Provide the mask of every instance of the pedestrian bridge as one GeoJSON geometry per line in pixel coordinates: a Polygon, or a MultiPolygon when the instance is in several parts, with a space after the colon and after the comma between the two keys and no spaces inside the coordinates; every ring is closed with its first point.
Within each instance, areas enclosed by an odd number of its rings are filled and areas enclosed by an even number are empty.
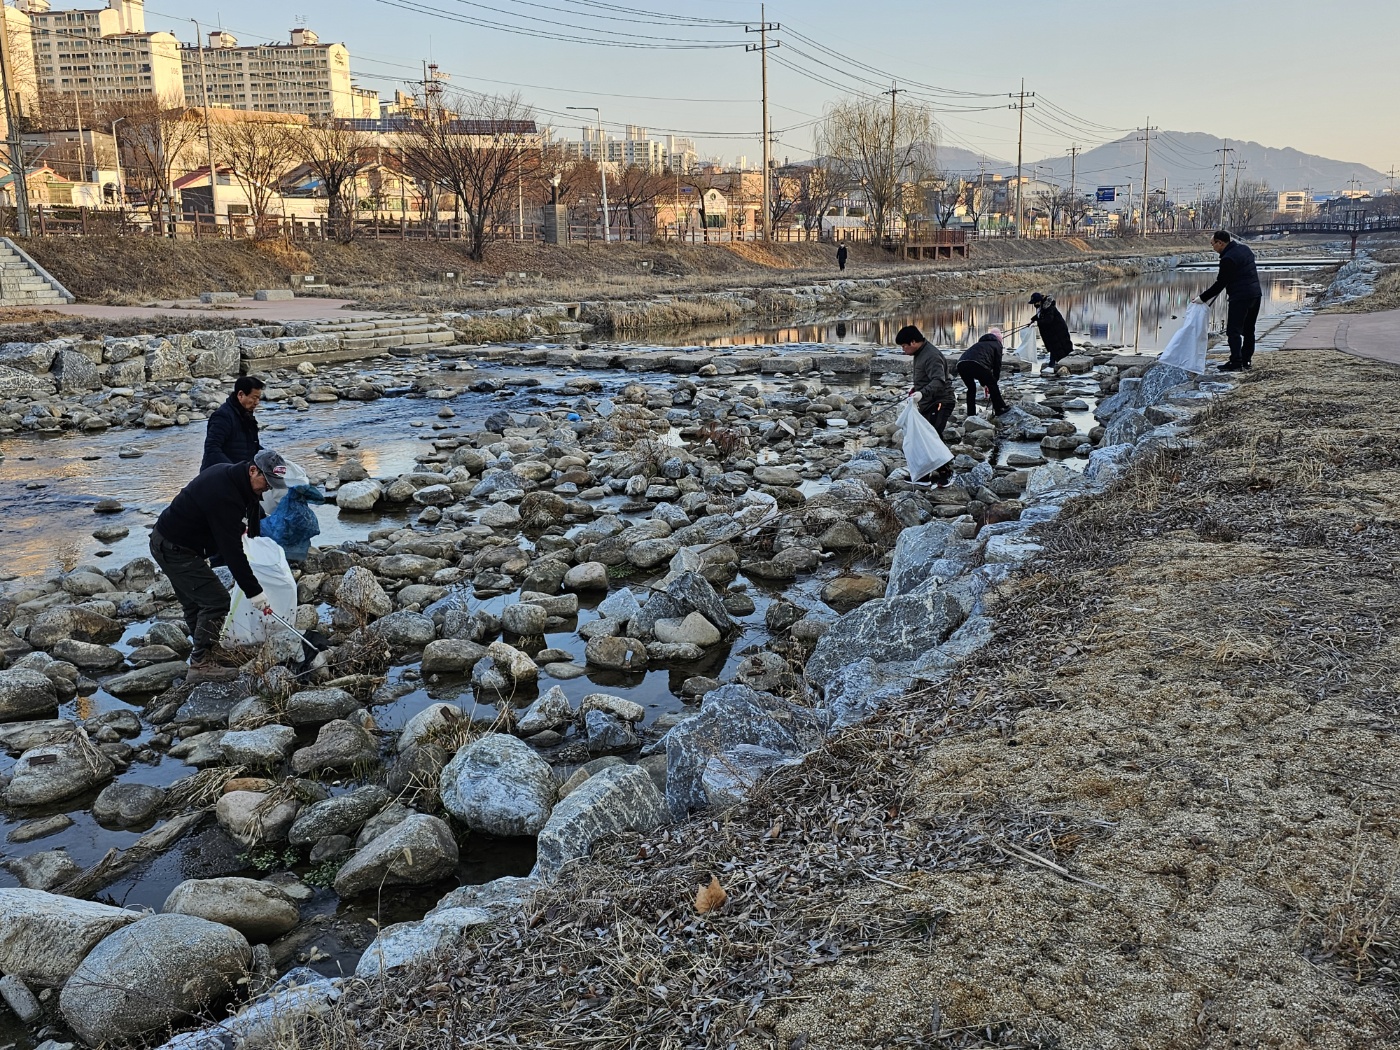
{"type": "Polygon", "coordinates": [[[1271,223],[1242,227],[1232,232],[1241,237],[1264,237],[1288,234],[1316,234],[1349,237],[1354,255],[1359,237],[1370,234],[1400,234],[1400,215],[1390,216],[1373,216],[1357,220],[1331,220],[1315,219],[1278,223],[1271,223]]]}

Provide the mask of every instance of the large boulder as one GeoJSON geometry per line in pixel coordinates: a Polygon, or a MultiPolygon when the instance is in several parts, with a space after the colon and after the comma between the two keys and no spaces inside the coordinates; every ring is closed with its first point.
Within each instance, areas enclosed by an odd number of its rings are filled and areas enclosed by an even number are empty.
{"type": "Polygon", "coordinates": [[[443,771],[440,782],[441,801],[445,809],[472,830],[499,836],[532,836],[538,834],[548,818],[557,792],[557,786],[550,766],[532,747],[514,736],[497,733],[482,737],[460,749],[443,771]]]}
{"type": "Polygon", "coordinates": [[[379,785],[367,785],[349,793],[320,801],[302,809],[288,831],[288,843],[294,846],[310,846],[327,835],[352,835],[390,802],[389,792],[379,785]]]}
{"type": "Polygon", "coordinates": [[[378,482],[371,479],[343,484],[336,492],[336,505],[342,510],[354,512],[366,512],[372,510],[382,495],[382,487],[378,482]]]}
{"type": "Polygon", "coordinates": [[[553,879],[568,862],[587,857],[596,841],[626,831],[647,832],[666,822],[669,816],[665,801],[651,776],[642,768],[625,764],[608,767],[591,776],[555,806],[537,841],[537,861],[533,875],[553,879]]]}
{"type": "Polygon", "coordinates": [[[60,987],[78,967],[94,946],[109,934],[139,919],[141,913],[35,890],[0,887],[0,972],[48,987],[60,987]]]}
{"type": "Polygon", "coordinates": [[[85,606],[63,605],[44,610],[29,628],[27,639],[34,648],[47,650],[63,639],[68,639],[109,645],[118,641],[123,633],[122,623],[85,606]]]}
{"type": "Polygon", "coordinates": [[[966,615],[958,598],[936,575],[908,593],[872,600],[836,620],[818,642],[806,666],[807,678],[823,687],[841,667],[868,656],[883,664],[906,662],[919,659],[946,639],[962,622],[966,615]]]}
{"type": "Polygon", "coordinates": [[[282,890],[268,883],[241,877],[186,880],[177,885],[167,897],[161,909],[164,913],[194,916],[231,927],[253,943],[271,940],[291,930],[299,920],[299,910],[295,902],[282,890]]]}
{"type": "Polygon", "coordinates": [[[248,790],[236,790],[221,795],[215,807],[216,820],[237,842],[247,848],[286,841],[288,831],[299,810],[298,803],[290,800],[276,801],[267,793],[248,790]]]}
{"type": "Polygon", "coordinates": [[[58,701],[55,687],[48,677],[38,671],[25,668],[13,668],[0,671],[0,722],[50,715],[57,711],[58,701]]]}
{"type": "Polygon", "coordinates": [[[483,908],[446,908],[434,912],[422,920],[399,923],[386,927],[362,955],[355,969],[355,977],[363,979],[370,978],[391,970],[424,961],[447,952],[460,943],[469,932],[493,921],[493,915],[483,908]]]}
{"type": "Polygon", "coordinates": [[[422,648],[434,640],[436,629],[432,619],[420,613],[404,610],[392,613],[377,620],[366,629],[369,633],[379,637],[394,650],[403,651],[422,648]]]}
{"type": "Polygon", "coordinates": [[[935,521],[928,524],[904,529],[897,540],[885,593],[886,598],[909,593],[924,584],[932,577],[946,578],[957,573],[964,563],[972,544],[959,539],[955,528],[949,521],[935,521]]]}
{"type": "Polygon", "coordinates": [[[358,724],[344,720],[334,720],[320,727],[315,743],[294,752],[291,759],[293,771],[301,775],[328,770],[345,770],[369,766],[378,760],[378,745],[372,736],[358,724]]]}
{"type": "Polygon", "coordinates": [[[458,848],[449,826],[437,817],[415,813],[377,837],[362,848],[341,868],[334,881],[334,890],[342,897],[351,897],[368,890],[387,885],[419,885],[435,882],[451,874],[458,862],[458,848]]]}
{"type": "Polygon", "coordinates": [[[15,764],[6,797],[9,804],[15,806],[41,805],[73,797],[109,780],[115,772],[115,767],[108,757],[91,745],[85,737],[74,737],[68,740],[30,750],[21,755],[15,764]]]}
{"type": "Polygon", "coordinates": [[[279,765],[292,753],[296,738],[296,730],[288,726],[278,725],[270,725],[248,730],[227,732],[219,739],[219,747],[227,764],[267,768],[279,765]]]}
{"type": "Polygon", "coordinates": [[[189,915],[164,914],[148,916],[107,936],[84,960],[64,987],[58,1002],[65,1021],[86,1042],[93,1046],[133,1039],[199,1013],[208,1003],[231,992],[251,961],[251,949],[242,934],[227,926],[189,915]]]}
{"type": "Polygon", "coordinates": [[[664,739],[667,758],[666,800],[672,814],[678,817],[715,803],[706,785],[706,772],[714,760],[740,768],[748,765],[740,749],[749,746],[768,750],[781,758],[796,758],[822,744],[829,724],[824,714],[739,684],[731,684],[706,693],[699,713],[671,729],[664,739]]]}
{"type": "Polygon", "coordinates": [[[361,566],[352,566],[343,576],[335,594],[336,604],[343,609],[358,613],[370,619],[386,616],[393,611],[393,602],[378,582],[373,572],[361,566]]]}
{"type": "Polygon", "coordinates": [[[345,690],[337,688],[305,690],[292,694],[285,703],[284,717],[292,726],[314,725],[345,717],[361,706],[354,696],[345,690]]]}

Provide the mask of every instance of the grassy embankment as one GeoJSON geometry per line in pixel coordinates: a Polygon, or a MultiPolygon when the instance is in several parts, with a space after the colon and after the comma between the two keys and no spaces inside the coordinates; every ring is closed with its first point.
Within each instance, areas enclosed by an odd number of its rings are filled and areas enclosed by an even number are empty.
{"type": "Polygon", "coordinates": [[[1055,1046],[1067,1050],[1144,1050],[1238,1046],[1330,1050],[1380,1046],[1400,1032],[1400,828],[1395,565],[1400,561],[1400,403],[1394,367],[1303,352],[1271,354],[1232,392],[1199,413],[1195,447],[1138,463],[1106,493],[1077,501],[1039,534],[1046,551],[999,592],[995,641],[946,685],[914,684],[898,708],[841,735],[799,767],[778,771],[751,804],[607,847],[536,899],[528,925],[486,933],[421,971],[353,987],[301,1046],[318,1050],[432,1050],[445,1045],[798,1048],[1055,1046]],[[720,909],[697,915],[695,890],[716,876],[729,897],[720,909]],[[1330,375],[1327,413],[1315,410],[1318,371],[1330,375]]]}

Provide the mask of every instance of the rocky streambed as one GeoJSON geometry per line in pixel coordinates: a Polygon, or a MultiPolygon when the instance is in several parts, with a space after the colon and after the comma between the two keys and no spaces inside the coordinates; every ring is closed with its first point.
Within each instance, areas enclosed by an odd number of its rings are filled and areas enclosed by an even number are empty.
{"type": "MultiPolygon", "coordinates": [[[[895,419],[906,385],[907,359],[866,353],[862,372],[837,371],[838,353],[706,355],[664,377],[640,370],[634,357],[583,360],[580,350],[519,348],[419,361],[381,377],[308,365],[268,376],[275,403],[310,414],[320,397],[406,393],[442,410],[421,426],[412,468],[384,474],[365,437],[341,436],[308,465],[332,494],[339,542],[316,547],[298,570],[297,628],[327,640],[314,662],[285,635],[246,657],[233,682],[186,683],[184,638],[168,584],[141,555],[110,568],[87,560],[53,576],[15,580],[0,604],[5,669],[0,671],[6,882],[0,897],[0,990],[33,1032],[126,1040],[187,1023],[233,990],[268,994],[242,1013],[238,1031],[251,1040],[290,1002],[317,1009],[338,992],[332,976],[398,968],[511,911],[539,879],[555,878],[603,836],[652,830],[695,809],[741,798],[765,769],[794,760],[877,703],[897,672],[944,666],[977,642],[981,595],[1010,565],[1035,553],[1023,530],[1078,487],[1104,479],[1139,443],[1168,440],[1194,397],[1190,376],[1089,344],[1056,376],[1008,376],[1013,411],[996,421],[956,418],[948,433],[958,474],[943,490],[909,482],[895,419]],[[474,395],[501,403],[467,421],[452,406],[474,395]],[[550,380],[481,370],[533,365],[562,369],[550,380]]],[[[208,408],[189,384],[190,423],[208,408]]]]}

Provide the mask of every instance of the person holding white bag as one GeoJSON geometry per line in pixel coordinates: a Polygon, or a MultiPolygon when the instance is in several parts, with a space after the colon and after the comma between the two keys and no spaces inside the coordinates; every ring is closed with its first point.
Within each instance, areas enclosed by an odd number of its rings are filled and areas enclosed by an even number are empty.
{"type": "MultiPolygon", "coordinates": [[[[920,413],[933,427],[941,439],[955,407],[956,397],[947,360],[940,349],[927,341],[919,328],[913,325],[906,325],[898,331],[894,340],[904,354],[914,357],[910,395],[920,413]]],[[[934,481],[941,484],[951,477],[951,467],[944,466],[935,475],[934,481]]]]}
{"type": "Polygon", "coordinates": [[[181,606],[193,646],[190,659],[191,677],[217,677],[221,670],[210,653],[216,645],[230,607],[230,595],[208,564],[210,555],[219,555],[252,605],[266,616],[270,608],[262,587],[247,558],[241,539],[245,533],[253,538],[260,534],[259,497],[270,488],[285,488],[286,463],[278,453],[264,449],[250,462],[211,465],[181,490],[157,520],[150,537],[151,555],[167,576],[181,606]]]}

